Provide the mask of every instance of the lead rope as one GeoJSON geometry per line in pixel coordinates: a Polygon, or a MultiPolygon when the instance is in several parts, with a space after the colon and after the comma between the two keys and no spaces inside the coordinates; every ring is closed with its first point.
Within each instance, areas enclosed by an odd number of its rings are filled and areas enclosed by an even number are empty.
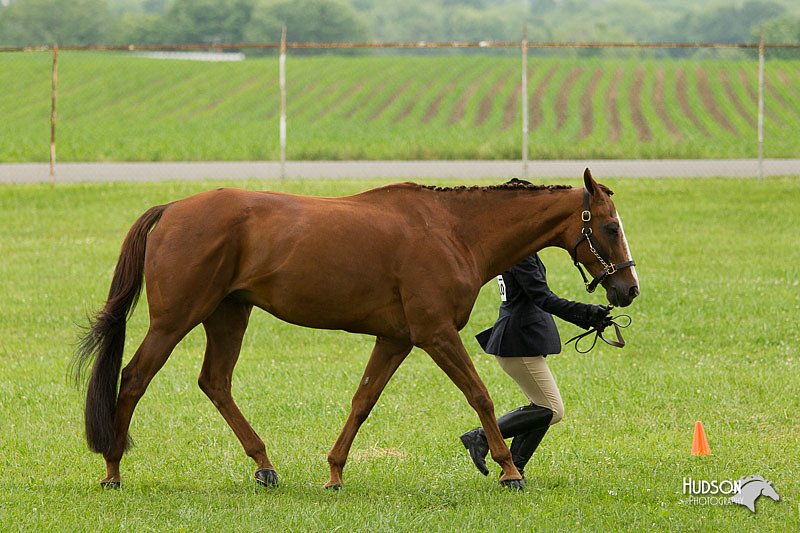
{"type": "Polygon", "coordinates": [[[621,348],[625,346],[625,341],[622,336],[621,330],[629,327],[632,322],[632,318],[626,314],[621,314],[614,317],[607,317],[604,322],[600,327],[594,327],[587,331],[572,338],[565,342],[565,346],[573,342],[576,352],[583,354],[590,352],[596,345],[598,338],[611,346],[621,348]],[[592,334],[596,334],[590,347],[584,351],[579,348],[580,341],[584,338],[592,334]],[[602,333],[608,326],[613,326],[615,331],[616,340],[610,340],[603,337],[602,333]],[[621,323],[617,322],[619,319],[621,323]]]}

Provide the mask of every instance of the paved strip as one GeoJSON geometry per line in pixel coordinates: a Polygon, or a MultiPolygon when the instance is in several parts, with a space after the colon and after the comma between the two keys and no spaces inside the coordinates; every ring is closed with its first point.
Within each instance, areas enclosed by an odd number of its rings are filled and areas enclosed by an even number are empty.
{"type": "MultiPolygon", "coordinates": [[[[286,177],[293,179],[361,179],[365,178],[400,179],[455,178],[464,179],[521,177],[523,170],[521,161],[293,161],[286,163],[286,177]]],[[[158,162],[154,163],[61,163],[56,166],[56,183],[219,179],[280,179],[280,164],[276,162],[158,162]]],[[[528,175],[532,178],[579,178],[586,166],[598,177],[631,177],[652,178],[675,177],[757,177],[759,164],[756,159],[725,160],[583,160],[533,161],[529,163],[528,175]]],[[[36,163],[0,164],[0,184],[50,182],[49,165],[36,163]]],[[[784,175],[800,176],[800,159],[770,159],[764,161],[764,176],[784,175]]]]}

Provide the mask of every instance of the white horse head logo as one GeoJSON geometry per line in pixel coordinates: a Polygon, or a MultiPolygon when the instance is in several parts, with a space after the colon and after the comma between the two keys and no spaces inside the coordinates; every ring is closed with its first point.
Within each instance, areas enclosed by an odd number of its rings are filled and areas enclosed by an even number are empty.
{"type": "Polygon", "coordinates": [[[777,502],[781,498],[772,486],[771,482],[767,481],[761,476],[750,476],[741,479],[739,482],[739,489],[730,499],[731,502],[747,507],[751,512],[755,512],[755,502],[758,497],[762,495],[766,496],[777,502]]]}

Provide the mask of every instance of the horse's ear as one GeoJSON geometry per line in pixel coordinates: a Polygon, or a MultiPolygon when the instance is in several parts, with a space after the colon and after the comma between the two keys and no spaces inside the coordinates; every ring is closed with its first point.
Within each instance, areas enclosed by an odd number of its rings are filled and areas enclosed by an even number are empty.
{"type": "Polygon", "coordinates": [[[598,189],[597,184],[594,179],[589,168],[587,167],[584,172],[584,185],[590,194],[590,195],[594,195],[596,190],[598,189]]]}

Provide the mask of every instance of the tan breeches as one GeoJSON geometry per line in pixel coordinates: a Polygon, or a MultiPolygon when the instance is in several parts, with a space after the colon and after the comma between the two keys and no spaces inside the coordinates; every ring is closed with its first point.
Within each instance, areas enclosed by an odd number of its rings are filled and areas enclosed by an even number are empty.
{"type": "Polygon", "coordinates": [[[537,406],[549,408],[553,412],[553,416],[550,425],[556,424],[564,417],[564,408],[561,395],[544,357],[540,356],[524,357],[505,357],[495,356],[501,367],[509,376],[513,378],[529,401],[537,406]]]}

